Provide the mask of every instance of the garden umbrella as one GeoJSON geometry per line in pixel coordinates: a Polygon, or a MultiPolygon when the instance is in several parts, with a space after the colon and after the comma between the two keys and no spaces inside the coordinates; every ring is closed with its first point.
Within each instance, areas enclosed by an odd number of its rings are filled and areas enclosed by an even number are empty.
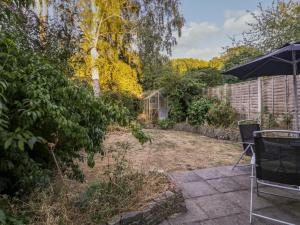
{"type": "Polygon", "coordinates": [[[263,76],[286,75],[293,75],[294,96],[295,110],[296,130],[299,130],[298,106],[297,87],[297,81],[296,76],[300,70],[300,42],[286,44],[282,47],[272,52],[247,63],[238,66],[228,70],[222,74],[233,75],[243,80],[251,78],[263,76]]]}

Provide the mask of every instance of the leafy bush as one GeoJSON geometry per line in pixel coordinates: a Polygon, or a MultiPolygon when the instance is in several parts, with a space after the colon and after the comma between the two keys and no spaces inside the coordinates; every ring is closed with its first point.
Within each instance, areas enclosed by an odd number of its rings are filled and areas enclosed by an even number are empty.
{"type": "Polygon", "coordinates": [[[220,101],[216,99],[210,99],[203,97],[201,98],[195,99],[190,105],[188,109],[188,115],[189,123],[193,125],[202,125],[206,123],[213,126],[220,127],[227,127],[233,124],[236,118],[236,112],[230,105],[220,101]]]}
{"type": "Polygon", "coordinates": [[[189,123],[193,125],[200,125],[204,124],[207,119],[207,114],[209,110],[212,103],[210,100],[204,97],[201,98],[197,99],[195,99],[189,106],[188,111],[188,115],[189,123]]]}
{"type": "Polygon", "coordinates": [[[158,126],[162,129],[169,129],[173,127],[175,123],[173,120],[169,119],[163,119],[158,121],[158,126]]]}
{"type": "Polygon", "coordinates": [[[223,102],[217,101],[215,101],[212,105],[211,103],[209,110],[207,114],[207,121],[209,125],[220,127],[228,127],[234,123],[236,119],[237,114],[236,112],[230,105],[223,102]]]}
{"type": "Polygon", "coordinates": [[[197,96],[201,96],[203,89],[205,85],[200,77],[193,75],[182,75],[174,73],[170,73],[161,78],[160,83],[161,86],[166,93],[168,97],[168,105],[170,109],[169,113],[169,117],[176,122],[180,122],[185,120],[187,115],[187,111],[188,107],[193,99],[197,96]]]}
{"type": "Polygon", "coordinates": [[[103,95],[104,100],[110,103],[112,102],[120,106],[121,107],[126,108],[129,112],[129,114],[132,119],[136,119],[138,115],[142,112],[142,103],[141,99],[136,96],[126,92],[116,92],[106,91],[103,95]]]}
{"type": "Polygon", "coordinates": [[[55,166],[53,155],[55,155],[62,171],[70,177],[82,180],[83,176],[80,171],[77,162],[82,159],[81,151],[85,150],[88,154],[88,165],[93,166],[93,155],[97,152],[102,152],[101,146],[107,125],[113,121],[117,121],[123,124],[127,123],[127,111],[114,104],[105,104],[101,98],[95,98],[89,88],[76,81],[69,80],[67,76],[53,64],[43,57],[28,51],[20,50],[9,35],[0,34],[0,163],[0,193],[4,192],[12,194],[17,191],[22,192],[29,190],[32,185],[48,183],[55,166]]]}

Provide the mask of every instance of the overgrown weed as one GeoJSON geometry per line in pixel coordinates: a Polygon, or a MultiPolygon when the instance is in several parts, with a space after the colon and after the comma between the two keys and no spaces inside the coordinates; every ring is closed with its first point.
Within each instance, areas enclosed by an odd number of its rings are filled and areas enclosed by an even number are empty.
{"type": "Polygon", "coordinates": [[[173,188],[164,174],[153,171],[147,172],[133,169],[127,160],[126,155],[130,145],[126,142],[118,142],[106,152],[108,158],[112,159],[106,166],[101,176],[89,184],[81,185],[78,190],[78,184],[70,180],[66,180],[62,182],[60,177],[57,177],[56,182],[52,183],[48,188],[34,190],[30,196],[21,200],[6,197],[7,206],[6,211],[12,213],[16,218],[20,218],[20,223],[6,223],[9,224],[33,224],[37,225],[42,224],[52,225],[61,224],[75,225],[84,224],[97,224],[105,222],[114,216],[121,213],[142,208],[150,201],[155,198],[161,193],[165,191],[173,188]]]}

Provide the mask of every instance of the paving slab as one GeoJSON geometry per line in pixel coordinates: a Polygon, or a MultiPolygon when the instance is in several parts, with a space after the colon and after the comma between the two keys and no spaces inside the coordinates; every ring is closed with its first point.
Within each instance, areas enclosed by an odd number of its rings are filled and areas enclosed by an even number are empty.
{"type": "MultiPolygon", "coordinates": [[[[249,214],[243,213],[239,214],[236,214],[228,216],[218,218],[204,221],[203,222],[199,222],[199,225],[245,225],[250,224],[249,221],[249,214]]],[[[258,225],[270,225],[272,224],[265,221],[263,221],[257,218],[253,218],[253,224],[258,225]]]]}
{"type": "Polygon", "coordinates": [[[299,225],[300,223],[300,218],[295,215],[290,211],[284,210],[286,209],[278,208],[265,208],[267,209],[262,209],[257,211],[257,213],[263,214],[264,216],[268,216],[277,219],[282,220],[287,222],[292,223],[299,225]]]}
{"type": "Polygon", "coordinates": [[[199,206],[204,210],[209,217],[211,219],[230,215],[240,213],[243,211],[241,207],[231,201],[222,194],[218,194],[216,195],[206,196],[198,198],[197,199],[196,201],[199,206]]]}
{"type": "Polygon", "coordinates": [[[216,170],[225,176],[232,176],[243,175],[247,175],[251,173],[251,167],[249,166],[236,167],[233,169],[232,169],[233,167],[231,166],[226,166],[222,167],[218,167],[212,168],[216,170]]]}
{"type": "Polygon", "coordinates": [[[194,182],[184,183],[181,185],[183,194],[186,199],[191,198],[203,196],[208,195],[216,194],[219,192],[206,182],[205,181],[201,181],[199,182],[194,182]]]}
{"type": "Polygon", "coordinates": [[[195,173],[199,176],[205,180],[225,177],[227,176],[223,174],[218,170],[214,168],[205,168],[207,169],[194,170],[195,173]]]}
{"type": "Polygon", "coordinates": [[[251,182],[250,175],[248,174],[246,175],[242,175],[232,176],[231,179],[232,179],[237,183],[239,184],[242,189],[250,189],[251,187],[251,182]]]}
{"type": "Polygon", "coordinates": [[[190,182],[203,181],[203,179],[194,172],[192,171],[184,171],[179,172],[174,172],[170,174],[171,177],[175,182],[180,183],[186,183],[190,182]]]}
{"type": "Polygon", "coordinates": [[[191,199],[193,200],[186,200],[187,213],[180,214],[175,216],[176,217],[171,218],[168,220],[171,225],[192,224],[190,223],[206,220],[209,218],[207,214],[197,205],[195,200],[191,199]]]}
{"type": "Polygon", "coordinates": [[[206,181],[218,191],[221,192],[230,192],[240,190],[244,188],[245,187],[236,182],[230,177],[223,177],[225,178],[221,178],[208,180],[206,181]]]}
{"type": "MultiPolygon", "coordinates": [[[[182,190],[185,198],[188,211],[187,213],[175,215],[159,225],[245,225],[249,224],[250,192],[250,167],[240,167],[233,169],[229,166],[173,173],[170,175],[182,190]]],[[[283,220],[300,225],[300,201],[293,200],[276,196],[261,194],[258,196],[254,192],[254,211],[283,220]]],[[[253,217],[253,225],[275,225],[276,223],[260,218],[253,217]]],[[[260,190],[271,191],[281,195],[286,192],[273,189],[261,187],[260,190]]],[[[292,197],[300,197],[300,194],[293,194],[292,197]]]]}
{"type": "MultiPolygon", "coordinates": [[[[224,196],[231,201],[238,205],[243,209],[247,211],[249,211],[250,207],[250,190],[242,190],[244,191],[240,191],[225,193],[224,196]]],[[[254,209],[260,209],[269,207],[273,207],[275,206],[273,202],[271,200],[264,197],[257,197],[257,195],[255,194],[253,195],[254,199],[254,206],[253,204],[254,209]]]]}

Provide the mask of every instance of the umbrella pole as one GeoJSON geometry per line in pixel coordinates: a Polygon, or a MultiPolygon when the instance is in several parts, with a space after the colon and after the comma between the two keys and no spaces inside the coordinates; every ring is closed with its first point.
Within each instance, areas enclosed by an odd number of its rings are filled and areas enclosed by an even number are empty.
{"type": "Polygon", "coordinates": [[[296,56],[296,52],[294,51],[292,51],[293,67],[293,87],[294,95],[295,111],[295,119],[296,121],[295,130],[299,131],[299,124],[298,107],[298,103],[297,86],[297,67],[296,56]]]}

